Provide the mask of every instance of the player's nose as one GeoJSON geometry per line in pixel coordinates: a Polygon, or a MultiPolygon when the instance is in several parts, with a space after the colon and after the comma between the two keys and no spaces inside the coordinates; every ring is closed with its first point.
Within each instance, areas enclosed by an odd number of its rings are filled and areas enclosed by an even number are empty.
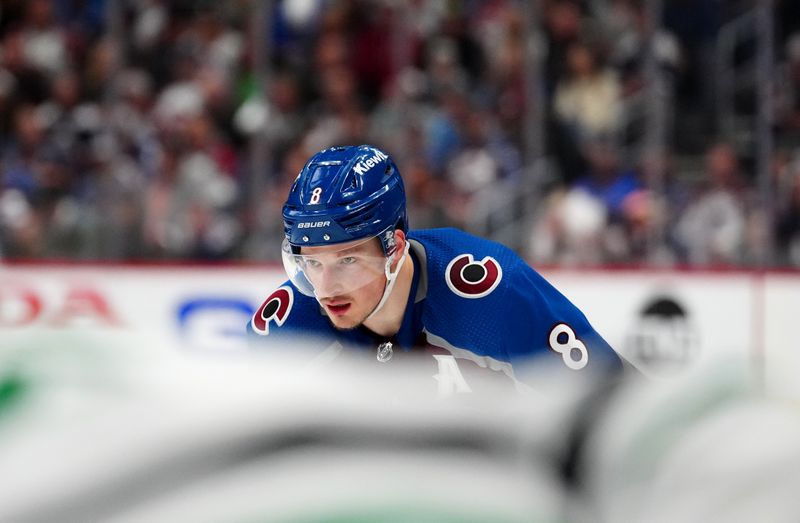
{"type": "Polygon", "coordinates": [[[315,291],[317,298],[327,298],[336,296],[343,293],[343,288],[341,275],[331,267],[325,266],[320,272],[314,282],[315,291]]]}

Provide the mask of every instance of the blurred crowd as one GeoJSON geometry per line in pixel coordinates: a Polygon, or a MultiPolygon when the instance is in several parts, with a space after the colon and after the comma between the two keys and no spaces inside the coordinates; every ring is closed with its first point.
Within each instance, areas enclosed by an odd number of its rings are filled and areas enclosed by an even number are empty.
{"type": "Polygon", "coordinates": [[[321,148],[339,144],[373,143],[393,154],[407,183],[411,227],[457,226],[492,237],[492,212],[518,209],[512,246],[535,263],[580,265],[630,263],[750,266],[764,264],[800,267],[800,6],[789,0],[775,2],[774,151],[769,174],[773,197],[767,202],[759,189],[753,145],[720,132],[715,111],[716,85],[712,78],[720,28],[755,5],[756,1],[664,0],[660,19],[654,20],[644,0],[449,1],[445,0],[287,0],[272,2],[189,0],[3,0],[0,4],[0,259],[256,261],[279,259],[280,203],[306,158],[321,148]],[[667,117],[650,120],[656,76],[667,117]],[[647,148],[655,120],[664,129],[663,148],[647,148]]]}

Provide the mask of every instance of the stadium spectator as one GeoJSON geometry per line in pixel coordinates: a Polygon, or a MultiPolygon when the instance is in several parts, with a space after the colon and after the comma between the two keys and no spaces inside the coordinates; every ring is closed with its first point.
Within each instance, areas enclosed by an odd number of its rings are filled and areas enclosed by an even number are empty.
{"type": "Polygon", "coordinates": [[[19,29],[15,28],[2,36],[2,47],[3,51],[0,57],[3,69],[10,78],[5,81],[11,85],[6,89],[12,89],[20,100],[27,103],[39,103],[46,99],[48,94],[48,83],[45,73],[38,69],[27,59],[24,49],[24,41],[22,33],[19,29]]]}
{"type": "Polygon", "coordinates": [[[573,187],[586,193],[597,199],[604,205],[611,220],[624,220],[625,202],[633,193],[643,188],[636,173],[626,169],[622,166],[618,148],[612,139],[600,137],[586,144],[586,156],[589,161],[587,172],[574,183],[573,187]]]}
{"type": "Polygon", "coordinates": [[[563,266],[581,266],[601,264],[604,260],[603,237],[608,218],[606,209],[601,202],[584,191],[575,189],[560,189],[550,192],[542,203],[540,212],[535,220],[529,235],[526,256],[538,264],[555,264],[563,266]]]}
{"type": "MultiPolygon", "coordinates": [[[[509,137],[517,143],[521,143],[525,121],[524,117],[527,104],[525,91],[526,85],[526,32],[524,12],[520,5],[509,1],[484,2],[474,17],[475,32],[486,55],[492,58],[486,61],[486,68],[482,81],[482,89],[486,92],[481,96],[485,102],[490,103],[499,125],[509,137]]],[[[538,100],[539,109],[544,110],[543,100],[538,100]]]]}
{"type": "Polygon", "coordinates": [[[617,3],[620,9],[624,9],[627,16],[623,17],[629,22],[623,27],[615,27],[607,33],[617,36],[609,54],[609,62],[620,72],[623,96],[628,96],[641,90],[647,84],[647,63],[651,55],[660,71],[665,75],[669,85],[673,86],[683,70],[683,58],[680,43],[672,33],[658,26],[651,18],[644,2],[630,0],[617,3]]]}
{"type": "Polygon", "coordinates": [[[55,3],[50,0],[31,0],[26,3],[24,16],[21,27],[22,53],[27,63],[47,76],[52,76],[70,65],[70,57],[68,53],[68,35],[66,30],[57,23],[53,7],[55,3]]]}
{"type": "Polygon", "coordinates": [[[632,259],[634,236],[637,242],[642,241],[640,237],[652,210],[652,203],[636,172],[622,167],[617,145],[610,138],[597,138],[584,147],[588,170],[565,190],[553,194],[536,224],[529,251],[532,258],[539,262],[560,263],[571,265],[588,265],[606,262],[623,262],[632,259]]]}
{"type": "Polygon", "coordinates": [[[520,154],[505,136],[489,112],[468,103],[462,120],[458,125],[459,135],[459,147],[457,152],[449,159],[445,168],[445,183],[450,188],[445,206],[451,223],[469,230],[474,230],[471,217],[480,212],[480,207],[490,195],[500,193],[501,186],[508,183],[517,183],[521,168],[520,154]]]}
{"type": "Polygon", "coordinates": [[[120,144],[109,126],[107,117],[100,114],[98,107],[89,106],[81,108],[85,112],[94,113],[79,131],[84,136],[79,142],[73,153],[81,156],[80,171],[76,176],[71,194],[65,201],[75,208],[77,217],[74,228],[75,244],[65,255],[81,259],[122,261],[140,258],[143,251],[141,227],[144,217],[142,207],[147,181],[144,173],[136,162],[128,156],[119,153],[120,144]]]}
{"type": "Polygon", "coordinates": [[[233,117],[233,126],[240,135],[247,138],[252,138],[260,132],[278,155],[285,153],[306,127],[308,118],[302,107],[303,98],[302,85],[296,72],[289,70],[278,70],[271,78],[262,97],[254,93],[238,107],[233,117]]]}
{"type": "Polygon", "coordinates": [[[278,161],[278,170],[274,182],[261,189],[261,194],[257,200],[261,203],[247,215],[243,222],[252,233],[243,240],[242,254],[246,259],[263,260],[275,259],[275,255],[270,246],[282,239],[284,233],[282,223],[274,218],[283,203],[283,197],[302,168],[309,154],[301,140],[290,145],[278,161]]]}
{"type": "Polygon", "coordinates": [[[555,0],[544,4],[543,21],[544,34],[546,41],[546,51],[544,67],[545,87],[548,95],[552,95],[558,82],[562,80],[568,73],[567,65],[568,63],[567,56],[572,45],[578,42],[585,32],[583,15],[579,1],[573,0],[555,0]]]}
{"type": "Polygon", "coordinates": [[[603,206],[606,218],[606,226],[603,232],[602,251],[606,261],[621,262],[631,258],[630,232],[638,227],[646,200],[643,196],[644,188],[637,173],[624,167],[621,162],[620,151],[613,139],[600,137],[586,144],[584,149],[588,164],[587,172],[573,184],[573,189],[585,193],[600,202],[603,206]]]}
{"type": "Polygon", "coordinates": [[[620,116],[621,86],[614,71],[600,62],[595,51],[586,43],[575,43],[569,47],[566,58],[568,70],[565,77],[557,84],[554,95],[554,107],[556,118],[569,132],[569,136],[580,146],[604,135],[615,135],[619,132],[620,116]]]}
{"type": "Polygon", "coordinates": [[[794,158],[792,162],[787,166],[786,171],[778,187],[778,195],[781,199],[777,211],[775,233],[779,263],[796,267],[800,267],[800,158],[794,158]]]}
{"type": "Polygon", "coordinates": [[[698,145],[707,143],[706,138],[712,130],[716,86],[714,81],[709,81],[709,72],[714,70],[716,36],[723,22],[724,12],[738,2],[719,2],[715,0],[673,0],[663,4],[662,24],[664,28],[676,37],[683,52],[683,66],[679,71],[675,86],[676,102],[676,141],[681,147],[694,152],[698,145]]]}
{"type": "Polygon", "coordinates": [[[742,261],[747,217],[743,181],[740,174],[738,156],[730,144],[719,143],[712,146],[707,152],[703,186],[695,198],[675,225],[675,233],[680,249],[679,255],[687,262],[697,265],[722,264],[730,265],[742,261]]]}
{"type": "Polygon", "coordinates": [[[208,116],[202,113],[180,119],[180,126],[171,129],[161,155],[161,160],[156,177],[148,188],[145,203],[146,218],[145,227],[145,245],[151,256],[158,258],[210,259],[221,259],[231,255],[241,231],[232,209],[239,194],[234,179],[224,172],[209,150],[196,141],[196,134],[208,126],[208,116]]]}
{"type": "Polygon", "coordinates": [[[785,59],[778,70],[780,78],[776,83],[776,100],[775,113],[776,125],[779,130],[778,137],[780,142],[784,145],[796,147],[800,147],[800,32],[790,36],[785,46],[785,59]]]}

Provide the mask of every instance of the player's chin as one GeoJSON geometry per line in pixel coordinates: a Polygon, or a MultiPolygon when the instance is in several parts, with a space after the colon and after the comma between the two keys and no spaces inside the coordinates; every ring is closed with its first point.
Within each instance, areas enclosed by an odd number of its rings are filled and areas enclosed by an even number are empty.
{"type": "Polygon", "coordinates": [[[330,320],[334,327],[340,330],[351,330],[360,326],[366,318],[363,315],[359,314],[350,307],[347,311],[336,314],[331,313],[332,311],[328,310],[328,315],[330,320]]]}
{"type": "Polygon", "coordinates": [[[330,317],[331,322],[336,329],[341,330],[351,330],[356,328],[360,326],[362,322],[354,318],[342,317],[330,317]]]}

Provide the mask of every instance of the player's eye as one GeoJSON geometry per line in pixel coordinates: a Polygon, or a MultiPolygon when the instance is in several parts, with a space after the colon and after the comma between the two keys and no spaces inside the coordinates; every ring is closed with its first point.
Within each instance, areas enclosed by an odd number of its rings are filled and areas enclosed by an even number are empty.
{"type": "Polygon", "coordinates": [[[305,259],[305,263],[307,267],[314,268],[318,268],[322,265],[318,260],[314,259],[305,259]]]}
{"type": "Polygon", "coordinates": [[[339,260],[340,264],[345,265],[350,265],[356,263],[357,259],[356,257],[352,256],[346,256],[348,257],[344,257],[339,260]]]}

